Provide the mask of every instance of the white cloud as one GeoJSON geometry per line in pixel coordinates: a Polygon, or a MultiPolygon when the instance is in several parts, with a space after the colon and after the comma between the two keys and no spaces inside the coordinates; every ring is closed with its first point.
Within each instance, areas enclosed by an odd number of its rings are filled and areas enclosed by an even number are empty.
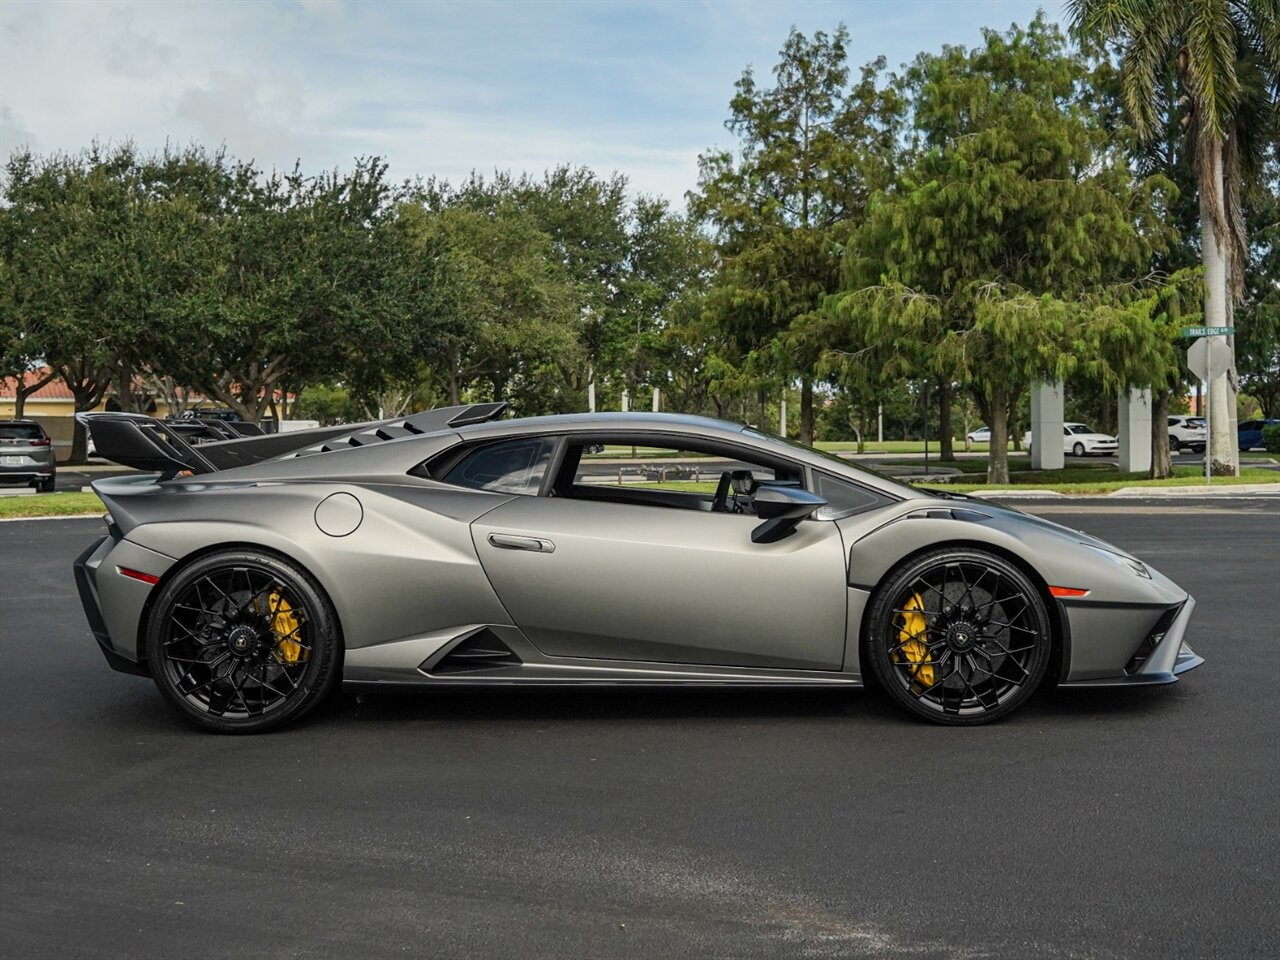
{"type": "MultiPolygon", "coordinates": [[[[26,144],[39,151],[77,150],[94,141],[134,140],[143,150],[194,140],[270,166],[289,168],[300,158],[309,171],[349,166],[356,155],[380,154],[390,161],[392,176],[464,176],[472,169],[541,170],[564,162],[627,173],[636,189],[664,194],[678,203],[696,181],[696,154],[727,138],[722,126],[733,82],[749,62],[768,71],[792,21],[807,32],[848,21],[856,41],[850,57],[857,64],[894,43],[909,52],[927,39],[876,28],[903,16],[898,4],[710,2],[699,4],[439,2],[429,4],[267,0],[252,3],[32,2],[0,2],[0,155],[26,144]]],[[[929,4],[964,26],[951,42],[976,42],[979,24],[1029,18],[1036,0],[999,4],[929,4]]]]}

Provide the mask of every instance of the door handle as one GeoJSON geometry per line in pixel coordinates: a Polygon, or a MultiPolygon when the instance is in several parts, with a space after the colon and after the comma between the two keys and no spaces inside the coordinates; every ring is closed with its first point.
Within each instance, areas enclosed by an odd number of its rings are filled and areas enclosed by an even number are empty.
{"type": "Polygon", "coordinates": [[[551,553],[555,550],[554,544],[549,540],[534,537],[497,533],[490,533],[487,541],[493,546],[500,549],[521,550],[534,552],[551,553]]]}

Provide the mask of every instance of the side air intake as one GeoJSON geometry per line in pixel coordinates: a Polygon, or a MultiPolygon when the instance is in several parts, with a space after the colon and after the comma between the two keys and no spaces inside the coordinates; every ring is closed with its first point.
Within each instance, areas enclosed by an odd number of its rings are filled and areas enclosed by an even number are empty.
{"type": "Polygon", "coordinates": [[[490,670],[522,664],[520,659],[504,642],[488,629],[483,629],[467,637],[452,648],[429,672],[434,675],[451,675],[480,673],[490,670]]]}

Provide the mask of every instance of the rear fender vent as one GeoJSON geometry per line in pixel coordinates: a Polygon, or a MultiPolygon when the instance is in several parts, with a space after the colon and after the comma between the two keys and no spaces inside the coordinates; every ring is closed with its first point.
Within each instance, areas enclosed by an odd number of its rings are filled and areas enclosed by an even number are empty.
{"type": "Polygon", "coordinates": [[[429,672],[436,675],[450,675],[476,673],[522,664],[520,658],[498,637],[490,629],[485,628],[467,637],[453,647],[429,672]]]}

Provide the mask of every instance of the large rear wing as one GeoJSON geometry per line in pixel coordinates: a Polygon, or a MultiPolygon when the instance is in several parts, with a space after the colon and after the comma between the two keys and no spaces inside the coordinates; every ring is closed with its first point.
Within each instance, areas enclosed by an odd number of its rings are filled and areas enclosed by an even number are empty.
{"type": "Polygon", "coordinates": [[[253,464],[299,452],[324,452],[494,420],[506,409],[507,403],[485,403],[441,408],[394,419],[198,443],[189,442],[172,424],[145,415],[114,412],[76,414],[77,419],[91,432],[97,455],[126,467],[161,472],[160,480],[170,479],[179,473],[206,474],[253,464]]]}

